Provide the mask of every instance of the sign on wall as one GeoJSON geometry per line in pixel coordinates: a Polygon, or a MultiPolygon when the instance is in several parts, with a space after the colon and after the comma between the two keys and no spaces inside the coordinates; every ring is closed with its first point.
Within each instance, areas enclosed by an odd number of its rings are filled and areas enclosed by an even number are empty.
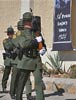
{"type": "Polygon", "coordinates": [[[54,21],[54,30],[53,45],[53,50],[63,51],[66,50],[70,50],[74,49],[72,48],[71,33],[71,0],[55,0],[55,6],[54,21]]]}

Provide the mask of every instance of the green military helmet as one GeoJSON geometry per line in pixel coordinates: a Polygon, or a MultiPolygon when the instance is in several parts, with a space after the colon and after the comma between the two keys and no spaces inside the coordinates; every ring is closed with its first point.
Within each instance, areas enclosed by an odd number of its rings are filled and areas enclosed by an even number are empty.
{"type": "Polygon", "coordinates": [[[10,35],[14,34],[14,30],[11,25],[9,28],[8,26],[6,33],[7,31],[7,35],[9,35],[12,34],[10,35]]]}
{"type": "Polygon", "coordinates": [[[27,12],[23,14],[23,23],[27,21],[31,22],[32,20],[32,16],[31,12],[27,12]]]}
{"type": "Polygon", "coordinates": [[[17,27],[18,30],[23,30],[24,28],[22,18],[19,22],[18,20],[17,27]]]}

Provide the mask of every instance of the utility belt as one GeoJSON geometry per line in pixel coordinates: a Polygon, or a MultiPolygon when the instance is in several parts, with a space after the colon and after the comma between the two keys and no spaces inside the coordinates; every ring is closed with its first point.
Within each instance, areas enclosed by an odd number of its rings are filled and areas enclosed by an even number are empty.
{"type": "Polygon", "coordinates": [[[26,57],[33,58],[37,58],[38,54],[38,51],[35,49],[25,49],[24,51],[23,49],[23,53],[26,57]]]}
{"type": "Polygon", "coordinates": [[[3,58],[5,61],[6,57],[10,58],[14,60],[15,59],[17,55],[14,53],[3,53],[3,58]]]}
{"type": "Polygon", "coordinates": [[[8,53],[3,53],[3,58],[5,61],[6,57],[11,58],[10,54],[8,53]]]}

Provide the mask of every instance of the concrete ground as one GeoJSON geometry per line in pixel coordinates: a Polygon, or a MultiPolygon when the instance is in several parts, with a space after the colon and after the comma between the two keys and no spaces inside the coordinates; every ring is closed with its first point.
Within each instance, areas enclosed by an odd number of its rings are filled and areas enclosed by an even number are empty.
{"type": "MultiPolygon", "coordinates": [[[[52,91],[50,89],[46,89],[45,91],[44,89],[45,96],[45,100],[76,100],[76,94],[74,94],[66,93],[66,92],[62,90],[58,92],[56,90],[52,91]]],[[[4,73],[0,73],[0,100],[12,100],[10,97],[9,93],[8,92],[6,93],[2,93],[2,89],[1,85],[2,75],[4,73]]],[[[11,76],[9,76],[9,78],[7,86],[7,91],[9,91],[10,83],[11,76]]],[[[23,100],[27,100],[26,97],[25,91],[24,90],[23,96],[23,100]]],[[[46,85],[45,79],[47,82],[48,78],[47,77],[43,77],[44,82],[46,85]]],[[[36,91],[32,92],[32,94],[34,97],[34,99],[32,100],[36,100],[35,97],[35,92],[36,91]]]]}
{"type": "MultiPolygon", "coordinates": [[[[46,93],[45,94],[45,100],[76,100],[76,95],[64,93],[63,95],[59,95],[59,93],[56,93],[49,91],[46,93]]],[[[12,100],[10,97],[9,93],[4,94],[6,93],[0,93],[0,100],[12,100]]],[[[27,100],[26,97],[25,93],[23,96],[23,100],[27,100]]],[[[34,98],[33,100],[35,100],[34,98]]]]}

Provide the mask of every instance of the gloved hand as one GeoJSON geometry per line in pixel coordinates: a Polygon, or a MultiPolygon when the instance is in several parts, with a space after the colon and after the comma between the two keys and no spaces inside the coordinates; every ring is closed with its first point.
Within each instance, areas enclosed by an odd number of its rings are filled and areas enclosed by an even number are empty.
{"type": "Polygon", "coordinates": [[[39,55],[40,54],[43,56],[45,54],[46,50],[44,47],[39,51],[39,55]]]}
{"type": "Polygon", "coordinates": [[[35,38],[39,44],[40,41],[41,43],[42,41],[42,36],[39,36],[35,38]]]}

